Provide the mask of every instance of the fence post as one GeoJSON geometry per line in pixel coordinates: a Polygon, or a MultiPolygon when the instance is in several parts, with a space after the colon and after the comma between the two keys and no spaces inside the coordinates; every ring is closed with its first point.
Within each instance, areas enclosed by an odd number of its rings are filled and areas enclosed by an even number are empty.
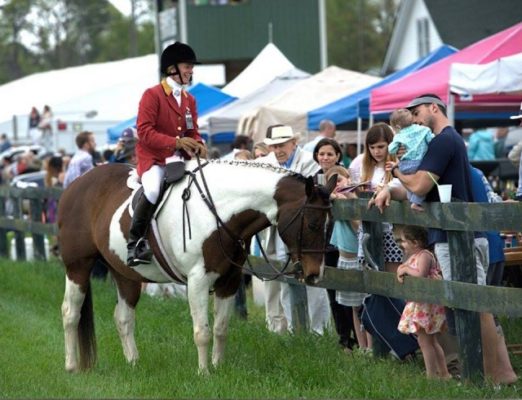
{"type": "MultiPolygon", "coordinates": [[[[8,240],[7,235],[9,231],[6,229],[0,228],[0,257],[8,258],[9,257],[9,253],[8,240]]],[[[6,216],[6,204],[7,198],[3,197],[0,197],[0,216],[6,216]]]]}
{"type": "MultiPolygon", "coordinates": [[[[363,232],[370,234],[369,239],[367,242],[367,248],[372,260],[377,264],[373,267],[377,267],[380,271],[384,271],[383,233],[383,223],[377,222],[363,221],[363,232]]],[[[375,357],[385,357],[388,355],[389,351],[388,347],[376,336],[374,336],[372,342],[372,352],[375,357]]]]}
{"type": "MultiPolygon", "coordinates": [[[[32,233],[34,259],[37,260],[46,261],[45,242],[45,236],[41,234],[32,233]]],[[[35,222],[42,222],[42,213],[43,209],[42,202],[42,198],[31,199],[30,206],[31,220],[35,222]]]]}
{"type": "MultiPolygon", "coordinates": [[[[455,309],[455,325],[462,369],[462,377],[467,380],[478,383],[483,382],[483,364],[481,340],[480,334],[476,334],[481,332],[479,313],[455,309]]],[[[477,281],[476,263],[474,249],[474,236],[473,232],[467,231],[447,231],[451,266],[452,280],[465,282],[476,283],[477,281]]]]}
{"type": "MultiPolygon", "coordinates": [[[[26,254],[25,239],[25,232],[17,230],[15,232],[15,237],[16,259],[19,260],[26,260],[27,258],[26,254]]],[[[13,218],[16,219],[23,220],[23,199],[20,195],[20,197],[12,197],[13,207],[13,218]]],[[[12,256],[14,257],[14,253],[12,256]]]]}
{"type": "Polygon", "coordinates": [[[367,243],[367,248],[372,258],[376,263],[375,267],[377,267],[380,271],[384,271],[384,265],[383,242],[383,227],[381,222],[362,221],[363,232],[369,234],[369,239],[367,243]]]}
{"type": "Polygon", "coordinates": [[[308,332],[309,328],[308,317],[308,310],[307,297],[306,286],[302,285],[296,285],[288,282],[289,292],[289,296],[291,308],[292,320],[292,328],[294,333],[303,333],[308,332]]]}

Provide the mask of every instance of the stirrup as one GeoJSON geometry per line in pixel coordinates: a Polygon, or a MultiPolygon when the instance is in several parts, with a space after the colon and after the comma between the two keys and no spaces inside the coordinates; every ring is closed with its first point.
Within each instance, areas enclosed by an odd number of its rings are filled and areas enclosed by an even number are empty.
{"type": "Polygon", "coordinates": [[[138,257],[134,257],[134,258],[127,260],[127,266],[132,268],[137,266],[139,265],[150,264],[151,262],[151,260],[143,259],[138,257]]]}
{"type": "Polygon", "coordinates": [[[149,264],[151,263],[151,259],[144,257],[135,256],[130,258],[127,261],[127,266],[132,268],[138,266],[138,265],[149,264]]]}
{"type": "Polygon", "coordinates": [[[133,249],[132,248],[132,253],[128,257],[127,262],[127,266],[132,267],[137,266],[141,264],[150,264],[152,260],[152,252],[150,248],[146,239],[141,237],[136,243],[133,249]]]}

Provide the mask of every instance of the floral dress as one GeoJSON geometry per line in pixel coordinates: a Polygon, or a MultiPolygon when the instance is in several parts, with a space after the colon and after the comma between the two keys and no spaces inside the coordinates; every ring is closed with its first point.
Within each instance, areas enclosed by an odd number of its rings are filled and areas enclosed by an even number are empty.
{"type": "MultiPolygon", "coordinates": [[[[406,334],[411,333],[417,333],[420,327],[428,334],[432,334],[443,331],[445,328],[446,317],[445,316],[445,307],[441,305],[407,301],[400,320],[398,326],[399,331],[406,334]]],[[[426,250],[422,250],[409,258],[407,262],[410,268],[418,270],[417,264],[418,256],[424,252],[428,252],[432,258],[427,278],[439,280],[442,279],[440,267],[432,253],[426,250]]]]}

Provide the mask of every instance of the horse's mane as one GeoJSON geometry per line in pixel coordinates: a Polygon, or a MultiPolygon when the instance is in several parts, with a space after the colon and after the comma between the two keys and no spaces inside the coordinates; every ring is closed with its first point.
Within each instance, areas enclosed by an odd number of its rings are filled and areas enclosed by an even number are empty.
{"type": "Polygon", "coordinates": [[[272,165],[274,164],[257,162],[250,160],[228,160],[216,159],[212,159],[207,161],[212,164],[216,164],[236,166],[264,169],[270,170],[276,173],[285,175],[293,177],[303,182],[307,179],[301,174],[287,169],[283,167],[272,165]]]}

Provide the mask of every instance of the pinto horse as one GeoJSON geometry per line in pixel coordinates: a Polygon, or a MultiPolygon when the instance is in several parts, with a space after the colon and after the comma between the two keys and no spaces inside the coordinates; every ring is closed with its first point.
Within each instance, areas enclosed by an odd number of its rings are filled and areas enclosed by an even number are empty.
{"type": "MultiPolygon", "coordinates": [[[[313,180],[274,166],[252,162],[224,161],[209,161],[201,165],[191,160],[187,165],[187,174],[182,180],[166,191],[156,213],[155,221],[166,259],[187,283],[189,305],[193,322],[193,338],[198,351],[199,372],[208,373],[208,350],[210,335],[208,312],[209,291],[215,292],[212,363],[215,367],[222,361],[233,297],[240,283],[241,268],[247,257],[245,245],[255,234],[271,225],[276,225],[282,239],[288,247],[293,264],[301,266],[295,270],[306,283],[316,283],[321,277],[324,266],[325,224],[330,205],[329,195],[336,183],[332,178],[325,187],[313,185],[313,180]]],[[[65,340],[65,367],[69,372],[93,368],[96,356],[90,276],[95,261],[100,258],[104,259],[116,284],[118,297],[114,317],[126,360],[133,365],[138,360],[138,351],[134,340],[135,309],[140,297],[142,282],[173,282],[172,273],[165,272],[156,253],[151,264],[138,266],[133,269],[126,266],[126,246],[131,220],[129,208],[132,191],[126,183],[133,168],[123,164],[109,164],[96,167],[76,180],[64,191],[60,200],[58,213],[59,243],[66,272],[66,281],[62,312],[65,340]]]]}

